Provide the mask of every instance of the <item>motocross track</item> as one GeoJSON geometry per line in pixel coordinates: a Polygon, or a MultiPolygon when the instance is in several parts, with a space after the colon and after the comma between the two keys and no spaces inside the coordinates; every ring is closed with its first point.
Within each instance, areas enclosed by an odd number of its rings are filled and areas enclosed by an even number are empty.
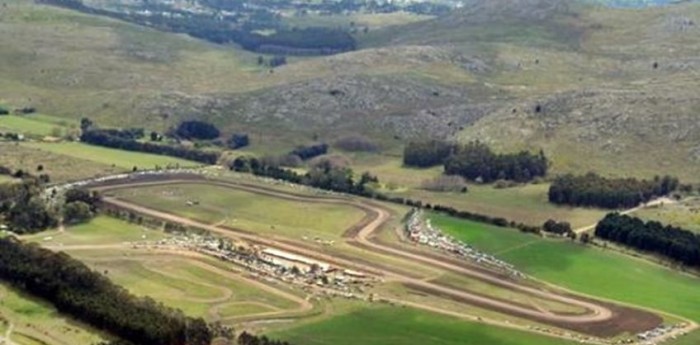
{"type": "Polygon", "coordinates": [[[412,290],[458,302],[598,337],[611,337],[626,332],[633,334],[655,328],[662,323],[662,318],[651,312],[594,300],[565,293],[551,291],[523,284],[500,273],[436,252],[427,253],[421,250],[397,244],[389,244],[379,240],[376,235],[393,215],[390,209],[369,199],[322,195],[314,196],[299,194],[253,184],[210,179],[195,174],[179,174],[175,175],[148,175],[94,184],[89,187],[106,195],[102,198],[105,205],[217,233],[230,238],[270,247],[305,256],[341,267],[380,276],[387,281],[395,281],[412,290]],[[418,262],[425,266],[449,271],[496,286],[539,298],[578,307],[586,311],[580,314],[560,313],[477,293],[456,287],[420,279],[414,274],[403,269],[349,255],[327,254],[309,244],[292,240],[262,235],[241,229],[218,225],[213,225],[129,202],[108,196],[110,190],[174,184],[204,184],[299,202],[342,204],[362,210],[365,215],[362,220],[345,231],[343,237],[347,243],[358,248],[409,262],[418,262]]]}

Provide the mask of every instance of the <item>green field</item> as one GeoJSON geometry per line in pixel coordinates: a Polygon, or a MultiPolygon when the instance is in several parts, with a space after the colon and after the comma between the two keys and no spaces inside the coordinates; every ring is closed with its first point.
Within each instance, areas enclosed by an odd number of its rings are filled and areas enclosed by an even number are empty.
{"type": "Polygon", "coordinates": [[[32,114],[30,115],[14,115],[0,116],[0,132],[4,131],[20,133],[26,135],[49,136],[56,134],[60,136],[64,135],[67,129],[68,121],[64,119],[38,114],[32,114]]]}
{"type": "Polygon", "coordinates": [[[426,344],[447,345],[553,345],[574,344],[566,341],[509,329],[459,320],[448,317],[406,308],[378,307],[367,308],[271,334],[274,337],[287,340],[294,344],[348,345],[352,344],[385,345],[426,344]]]}
{"type": "Polygon", "coordinates": [[[697,330],[693,332],[680,337],[675,340],[670,341],[666,344],[671,345],[695,345],[700,344],[700,331],[697,331],[697,330]]]}
{"type": "Polygon", "coordinates": [[[23,239],[53,246],[60,245],[68,246],[81,245],[95,245],[120,244],[125,242],[150,241],[156,241],[168,237],[168,235],[161,231],[152,230],[133,224],[113,218],[105,216],[98,216],[87,223],[69,227],[62,231],[57,230],[47,231],[34,235],[24,236],[23,239]]]}
{"type": "Polygon", "coordinates": [[[125,169],[84,159],[78,158],[68,155],[60,154],[37,148],[31,147],[16,143],[0,143],[0,164],[14,170],[20,169],[35,175],[44,174],[48,174],[53,182],[63,182],[113,174],[123,172],[125,169]],[[39,166],[43,167],[43,171],[39,171],[39,166]]]}
{"type": "Polygon", "coordinates": [[[483,225],[469,221],[459,220],[434,214],[431,218],[436,226],[459,239],[485,251],[495,253],[497,257],[515,265],[519,269],[536,278],[582,293],[655,309],[688,318],[700,322],[700,301],[699,278],[690,276],[635,258],[611,251],[605,251],[597,248],[561,240],[549,240],[521,233],[516,230],[483,225]]]}
{"type": "Polygon", "coordinates": [[[134,167],[143,170],[153,169],[157,166],[164,168],[168,166],[189,167],[201,165],[202,164],[182,159],[159,155],[113,149],[73,142],[67,143],[28,143],[24,145],[47,152],[70,156],[76,158],[87,160],[100,164],[130,170],[134,167]]]}
{"type": "Polygon", "coordinates": [[[104,340],[99,333],[84,325],[60,315],[53,306],[18,292],[3,283],[0,287],[0,333],[4,337],[11,323],[13,329],[9,339],[18,345],[51,344],[92,344],[104,340]]]}
{"type": "Polygon", "coordinates": [[[295,308],[297,304],[280,296],[261,290],[257,286],[237,278],[232,273],[224,274],[213,266],[203,265],[195,260],[185,259],[167,255],[138,256],[133,258],[120,258],[116,252],[112,258],[107,252],[105,256],[98,257],[78,256],[96,270],[106,272],[110,279],[137,295],[148,296],[169,306],[177,308],[189,315],[203,317],[210,321],[223,320],[264,312],[274,311],[281,312],[295,308]],[[250,304],[262,306],[257,308],[250,308],[250,304]],[[242,303],[242,308],[236,308],[236,303],[242,303]]]}
{"type": "Polygon", "coordinates": [[[359,210],[350,206],[321,203],[308,203],[282,199],[218,186],[195,184],[181,184],[175,185],[144,187],[114,191],[116,195],[138,204],[152,207],[188,217],[213,223],[222,222],[227,225],[258,232],[298,238],[304,236],[326,238],[330,236],[337,238],[348,228],[361,220],[364,214],[359,210]],[[187,206],[187,201],[199,201],[199,205],[187,206]]]}

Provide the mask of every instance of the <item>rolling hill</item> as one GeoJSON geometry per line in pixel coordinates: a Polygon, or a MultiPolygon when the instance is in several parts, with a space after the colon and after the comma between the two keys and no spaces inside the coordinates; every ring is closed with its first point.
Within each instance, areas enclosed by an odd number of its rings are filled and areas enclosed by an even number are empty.
{"type": "Polygon", "coordinates": [[[591,170],[620,175],[674,174],[696,181],[700,167],[700,142],[696,118],[700,105],[693,91],[698,88],[700,3],[685,3],[662,7],[614,9],[559,0],[516,0],[470,1],[446,17],[377,29],[359,38],[361,50],[327,57],[290,59],[290,64],[270,70],[256,65],[256,55],[231,46],[218,46],[184,36],[160,32],[109,19],[13,0],[0,15],[1,102],[17,106],[32,105],[47,113],[74,119],[87,115],[103,125],[140,126],[163,131],[185,118],[200,118],[214,122],[228,132],[250,132],[259,145],[257,152],[283,151],[314,138],[328,140],[359,131],[382,142],[387,150],[395,153],[407,139],[417,137],[454,137],[463,140],[484,140],[503,150],[543,147],[553,161],[554,172],[591,170]]]}

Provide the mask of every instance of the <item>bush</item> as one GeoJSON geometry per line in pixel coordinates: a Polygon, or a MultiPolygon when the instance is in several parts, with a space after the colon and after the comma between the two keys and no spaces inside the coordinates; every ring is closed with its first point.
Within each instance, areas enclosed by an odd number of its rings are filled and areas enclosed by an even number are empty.
{"type": "Polygon", "coordinates": [[[175,135],[181,138],[190,140],[194,139],[205,140],[209,140],[217,138],[220,136],[220,131],[213,125],[209,123],[201,121],[194,120],[190,121],[183,121],[178,127],[175,131],[175,135]]]}

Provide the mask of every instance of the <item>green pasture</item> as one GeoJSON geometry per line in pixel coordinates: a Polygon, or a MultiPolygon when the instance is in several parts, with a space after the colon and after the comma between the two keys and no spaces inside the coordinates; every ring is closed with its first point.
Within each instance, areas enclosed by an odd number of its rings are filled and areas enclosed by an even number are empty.
{"type": "Polygon", "coordinates": [[[162,231],[151,230],[137,225],[113,218],[105,216],[98,216],[87,223],[69,227],[62,231],[57,230],[47,231],[37,234],[23,237],[25,240],[39,242],[45,245],[56,245],[60,244],[65,246],[80,245],[94,245],[119,244],[127,242],[148,241],[156,241],[168,236],[162,231]]]}
{"type": "Polygon", "coordinates": [[[127,151],[96,146],[81,143],[69,142],[64,143],[28,143],[23,145],[47,152],[69,156],[123,169],[131,170],[135,167],[141,170],[153,169],[157,166],[164,168],[168,166],[189,167],[201,165],[202,164],[191,161],[160,155],[127,151]]]}
{"type": "Polygon", "coordinates": [[[574,344],[567,341],[515,330],[461,320],[408,308],[384,307],[370,307],[313,322],[289,329],[271,333],[273,337],[287,340],[291,343],[322,345],[348,345],[352,344],[385,345],[423,344],[454,345],[553,345],[574,344]]]}
{"type": "Polygon", "coordinates": [[[4,337],[11,323],[14,329],[10,335],[10,340],[18,344],[90,344],[97,343],[104,339],[98,332],[80,323],[70,319],[58,313],[52,305],[22,293],[3,283],[0,286],[0,328],[4,337]]]}
{"type": "Polygon", "coordinates": [[[483,225],[469,221],[455,219],[440,215],[430,216],[435,225],[459,239],[513,264],[519,269],[534,277],[581,293],[654,309],[700,321],[700,299],[699,278],[681,273],[638,258],[634,258],[611,250],[605,250],[564,240],[543,239],[534,235],[520,233],[516,230],[483,225]]]}
{"type": "Polygon", "coordinates": [[[217,186],[198,184],[179,184],[175,185],[144,187],[116,191],[115,194],[132,202],[192,218],[215,223],[221,223],[246,230],[298,238],[304,236],[314,237],[319,236],[323,238],[332,237],[337,238],[348,228],[363,218],[362,211],[348,206],[323,203],[302,202],[294,200],[288,200],[217,186]],[[187,201],[199,201],[198,205],[188,206],[187,201]]]}

